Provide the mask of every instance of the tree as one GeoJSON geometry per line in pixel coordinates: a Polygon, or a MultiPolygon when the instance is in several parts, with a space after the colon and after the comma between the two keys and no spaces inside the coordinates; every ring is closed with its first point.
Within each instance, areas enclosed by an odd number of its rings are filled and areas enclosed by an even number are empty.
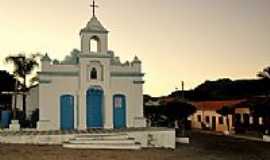
{"type": "Polygon", "coordinates": [[[174,100],[165,104],[165,115],[167,116],[169,121],[174,122],[175,122],[175,127],[177,127],[176,124],[179,124],[183,136],[185,133],[185,125],[187,121],[187,118],[191,115],[196,112],[196,108],[191,104],[183,101],[178,100],[174,100]]]}
{"type": "MultiPolygon", "coordinates": [[[[64,60],[61,62],[59,63],[68,64],[78,64],[79,62],[79,57],[80,51],[77,49],[73,49],[70,53],[70,55],[66,56],[64,60]]],[[[56,62],[54,59],[54,63],[58,63],[56,59],[56,62]]]]}
{"type": "Polygon", "coordinates": [[[230,116],[228,115],[233,113],[233,109],[231,107],[227,106],[223,106],[222,108],[216,111],[217,113],[222,115],[222,116],[226,117],[226,123],[228,131],[230,131],[229,117],[230,116]]]}
{"type": "Polygon", "coordinates": [[[165,107],[160,105],[154,106],[153,105],[149,106],[144,105],[144,115],[147,119],[148,120],[150,121],[151,126],[158,127],[162,126],[166,126],[167,125],[166,123],[166,119],[164,117],[164,109],[165,107]]]}
{"type": "Polygon", "coordinates": [[[35,76],[30,79],[30,85],[33,86],[38,84],[39,83],[39,79],[38,75],[35,76]]]}
{"type": "Polygon", "coordinates": [[[1,70],[0,71],[0,85],[1,83],[0,92],[0,109],[7,110],[5,109],[11,110],[12,108],[12,95],[10,94],[3,94],[3,92],[14,92],[15,90],[15,86],[16,80],[13,75],[9,74],[7,71],[1,70]]]}
{"type": "MultiPolygon", "coordinates": [[[[184,92],[185,96],[185,99],[192,101],[216,100],[223,100],[240,99],[244,99],[247,97],[251,97],[259,95],[270,95],[270,84],[268,79],[250,79],[238,80],[222,79],[218,79],[220,80],[210,81],[206,81],[198,86],[194,89],[190,90],[184,92]]],[[[177,91],[171,93],[170,97],[179,98],[181,98],[182,91],[177,91]]]]}
{"type": "Polygon", "coordinates": [[[264,130],[268,132],[269,135],[270,127],[270,98],[268,97],[258,97],[246,101],[245,104],[248,104],[246,105],[250,106],[250,110],[258,117],[262,117],[264,120],[264,124],[263,122],[264,128],[264,130]]]}
{"type": "Polygon", "coordinates": [[[270,80],[270,66],[268,67],[267,67],[257,74],[257,76],[263,79],[265,79],[270,80]]]}
{"type": "MultiPolygon", "coordinates": [[[[4,60],[8,63],[12,63],[14,65],[14,69],[13,73],[16,77],[17,78],[22,80],[22,87],[21,91],[25,93],[27,92],[27,75],[31,74],[34,69],[38,66],[38,63],[36,59],[39,55],[38,54],[32,55],[29,57],[27,57],[23,54],[17,54],[19,55],[5,57],[7,58],[4,60]]],[[[25,117],[26,111],[26,94],[23,94],[23,111],[25,117]]]]}

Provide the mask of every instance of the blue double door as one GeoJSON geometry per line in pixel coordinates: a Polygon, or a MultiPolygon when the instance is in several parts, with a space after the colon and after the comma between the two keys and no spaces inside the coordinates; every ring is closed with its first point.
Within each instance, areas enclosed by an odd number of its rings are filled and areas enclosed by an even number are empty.
{"type": "Polygon", "coordinates": [[[113,118],[114,128],[118,128],[117,129],[121,128],[125,128],[126,126],[126,99],[124,95],[114,95],[113,98],[113,118]]]}
{"type": "Polygon", "coordinates": [[[87,91],[87,101],[86,99],[87,107],[86,111],[87,123],[87,128],[103,128],[103,115],[102,117],[103,110],[102,112],[103,106],[103,99],[104,95],[103,90],[94,88],[92,88],[87,91]]]}
{"type": "Polygon", "coordinates": [[[63,130],[70,130],[74,129],[74,96],[68,95],[64,95],[60,97],[60,128],[63,130]]]}

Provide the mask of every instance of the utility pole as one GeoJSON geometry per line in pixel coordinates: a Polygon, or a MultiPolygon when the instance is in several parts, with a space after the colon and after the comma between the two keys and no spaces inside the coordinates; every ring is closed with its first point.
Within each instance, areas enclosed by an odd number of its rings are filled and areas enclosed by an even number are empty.
{"type": "Polygon", "coordinates": [[[185,99],[184,95],[185,97],[184,92],[184,81],[181,81],[182,91],[182,95],[181,96],[183,97],[180,97],[184,100],[185,99]]]}

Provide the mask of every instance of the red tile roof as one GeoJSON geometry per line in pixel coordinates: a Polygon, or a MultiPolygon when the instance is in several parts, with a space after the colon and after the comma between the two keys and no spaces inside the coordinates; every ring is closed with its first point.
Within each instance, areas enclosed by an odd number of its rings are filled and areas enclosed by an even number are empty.
{"type": "Polygon", "coordinates": [[[192,103],[197,109],[198,110],[205,110],[216,111],[220,109],[224,106],[231,106],[239,103],[243,101],[244,100],[224,100],[222,101],[206,101],[196,102],[192,102],[192,103]]]}

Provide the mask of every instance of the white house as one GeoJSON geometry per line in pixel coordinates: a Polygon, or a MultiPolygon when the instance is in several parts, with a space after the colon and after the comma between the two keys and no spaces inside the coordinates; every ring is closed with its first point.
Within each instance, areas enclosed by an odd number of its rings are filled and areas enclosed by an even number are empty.
{"type": "Polygon", "coordinates": [[[119,57],[116,57],[113,52],[108,50],[108,30],[106,30],[95,15],[93,16],[84,28],[80,31],[81,45],[81,50],[76,60],[71,63],[52,63],[48,55],[42,58],[41,70],[38,74],[39,78],[39,86],[38,91],[40,119],[38,123],[38,130],[80,129],[97,128],[104,128],[108,129],[115,128],[146,127],[145,119],[143,116],[143,75],[141,67],[141,62],[136,56],[132,62],[121,63],[119,57]]]}

